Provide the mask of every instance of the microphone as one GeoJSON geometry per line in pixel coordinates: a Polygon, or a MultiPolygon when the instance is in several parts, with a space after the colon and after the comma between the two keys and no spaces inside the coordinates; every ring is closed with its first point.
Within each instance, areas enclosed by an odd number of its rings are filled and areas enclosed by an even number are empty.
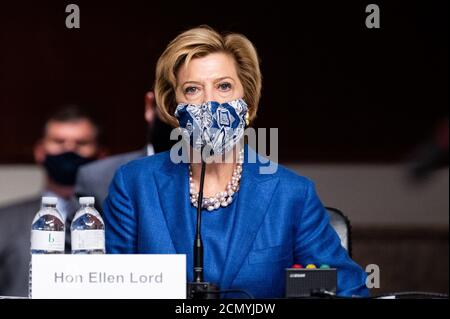
{"type": "Polygon", "coordinates": [[[201,149],[201,168],[200,185],[197,206],[197,217],[196,230],[193,248],[194,261],[193,274],[194,282],[187,283],[187,299],[218,299],[220,295],[218,286],[208,282],[204,282],[204,268],[203,243],[201,235],[201,215],[203,199],[203,193],[206,165],[206,164],[203,158],[203,146],[201,149]]]}

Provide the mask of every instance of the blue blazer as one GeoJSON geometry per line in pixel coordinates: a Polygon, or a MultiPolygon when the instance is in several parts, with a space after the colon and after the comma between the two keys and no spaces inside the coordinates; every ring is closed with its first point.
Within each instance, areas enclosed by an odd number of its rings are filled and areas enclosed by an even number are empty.
{"type": "MultiPolygon", "coordinates": [[[[221,289],[244,289],[257,298],[276,298],[284,296],[285,282],[285,269],[296,263],[304,265],[312,263],[317,265],[327,264],[338,269],[338,294],[348,296],[352,295],[365,296],[369,294],[365,285],[366,273],[352,260],[340,243],[340,239],[330,224],[328,216],[316,193],[312,182],[279,165],[277,171],[271,175],[260,174],[261,162],[250,163],[245,155],[234,224],[229,243],[223,243],[228,249],[219,285],[221,289]]],[[[116,173],[109,190],[109,194],[104,203],[104,215],[106,231],[106,253],[133,254],[187,254],[187,280],[192,281],[192,253],[194,230],[187,227],[184,211],[190,208],[189,195],[188,164],[175,164],[171,161],[169,151],[133,161],[121,167],[116,173]]],[[[246,154],[255,154],[253,150],[246,147],[246,154]]],[[[205,266],[209,262],[205,254],[205,266]]]]}

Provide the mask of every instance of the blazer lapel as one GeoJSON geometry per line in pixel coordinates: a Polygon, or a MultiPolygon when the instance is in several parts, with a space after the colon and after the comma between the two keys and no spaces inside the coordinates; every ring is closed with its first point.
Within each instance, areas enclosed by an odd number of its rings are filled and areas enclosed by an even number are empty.
{"type": "MultiPolygon", "coordinates": [[[[252,246],[256,235],[264,219],[279,180],[272,175],[259,175],[259,165],[255,163],[250,163],[246,161],[243,165],[241,182],[231,237],[228,247],[222,276],[220,282],[220,286],[223,290],[229,287],[239,271],[252,246]]],[[[171,238],[175,252],[179,254],[186,254],[188,269],[191,269],[192,257],[192,247],[195,234],[195,216],[191,216],[193,220],[189,220],[190,216],[184,213],[190,209],[188,168],[188,164],[175,164],[168,160],[160,171],[154,173],[159,196],[160,203],[171,238]]],[[[188,281],[192,272],[188,271],[188,281]]],[[[249,153],[254,151],[246,147],[249,153]]]]}
{"type": "MultiPolygon", "coordinates": [[[[189,207],[189,176],[187,164],[175,164],[167,160],[163,170],[154,173],[160,202],[172,241],[173,246],[177,254],[188,254],[192,249],[195,229],[193,228],[192,221],[188,220],[189,216],[185,212],[189,207]]],[[[187,262],[189,262],[189,256],[187,256],[187,262]]]]}
{"type": "MultiPolygon", "coordinates": [[[[263,175],[259,174],[259,164],[244,162],[240,188],[236,210],[236,214],[226,259],[220,285],[221,289],[225,289],[229,288],[240,269],[251,248],[257,233],[263,221],[279,180],[272,175],[263,175]]],[[[250,152],[255,152],[249,148],[246,148],[250,152]]]]}

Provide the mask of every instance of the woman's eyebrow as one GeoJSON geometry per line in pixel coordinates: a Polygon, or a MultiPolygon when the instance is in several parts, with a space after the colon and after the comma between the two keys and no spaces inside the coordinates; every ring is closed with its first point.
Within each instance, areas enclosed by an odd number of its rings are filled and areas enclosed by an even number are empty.
{"type": "Polygon", "coordinates": [[[216,83],[222,81],[226,79],[229,79],[234,81],[234,80],[233,78],[229,76],[224,76],[226,77],[221,77],[215,80],[214,79],[214,83],[216,83]]]}
{"type": "Polygon", "coordinates": [[[183,83],[182,86],[186,85],[187,84],[192,84],[203,85],[199,82],[195,81],[187,81],[183,83]]]}
{"type": "MultiPolygon", "coordinates": [[[[235,80],[230,76],[223,76],[225,77],[221,77],[214,80],[214,84],[215,83],[222,81],[226,79],[229,79],[233,81],[235,80]]],[[[189,80],[187,81],[186,81],[181,85],[183,86],[187,84],[193,84],[200,85],[201,87],[202,83],[201,82],[189,80]]]]}

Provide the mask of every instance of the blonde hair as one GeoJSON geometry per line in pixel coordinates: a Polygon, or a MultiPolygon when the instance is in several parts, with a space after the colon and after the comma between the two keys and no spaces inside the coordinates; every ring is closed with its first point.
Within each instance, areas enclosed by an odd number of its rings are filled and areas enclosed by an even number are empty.
{"type": "Polygon", "coordinates": [[[261,84],[262,80],[257,52],[252,43],[244,36],[240,34],[233,33],[222,35],[206,25],[185,31],[172,40],[158,60],[156,68],[155,89],[155,96],[159,114],[164,121],[174,127],[178,127],[178,122],[174,115],[176,106],[175,91],[177,83],[176,78],[176,74],[180,66],[194,58],[203,57],[212,53],[221,52],[228,54],[234,58],[239,79],[242,84],[244,92],[243,100],[247,103],[249,110],[248,114],[250,123],[255,119],[261,92],[261,84]]]}

